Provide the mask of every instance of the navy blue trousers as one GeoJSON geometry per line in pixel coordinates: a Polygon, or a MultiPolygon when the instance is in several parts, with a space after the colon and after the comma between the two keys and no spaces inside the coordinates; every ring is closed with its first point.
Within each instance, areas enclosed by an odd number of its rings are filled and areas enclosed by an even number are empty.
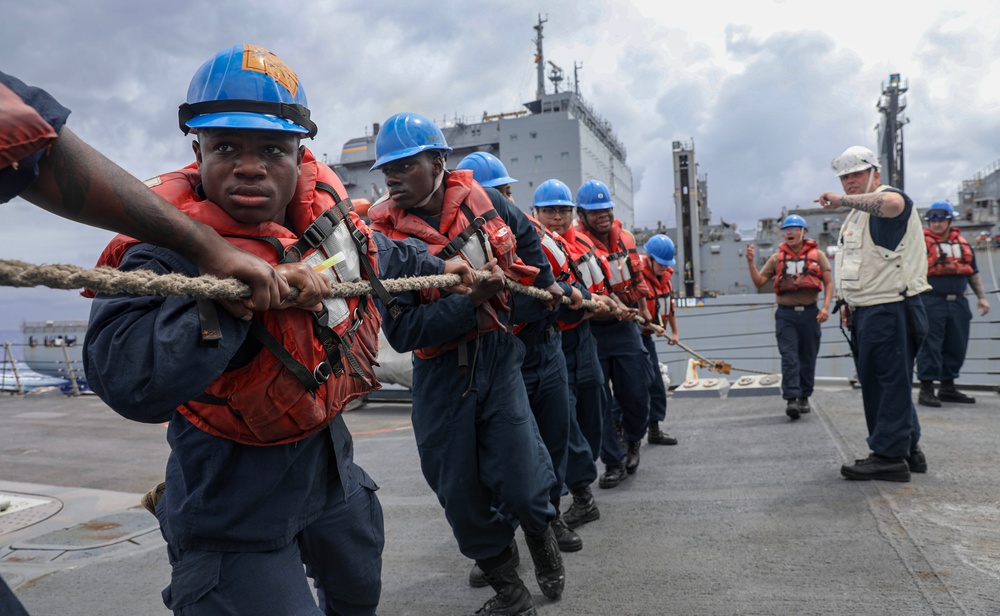
{"type": "Polygon", "coordinates": [[[655,340],[652,335],[642,334],[642,340],[648,354],[649,404],[649,421],[661,422],[665,420],[667,408],[667,393],[663,380],[655,344],[655,340]]]}
{"type": "MultiPolygon", "coordinates": [[[[463,556],[477,560],[485,560],[497,556],[510,545],[515,529],[509,515],[529,534],[541,534],[556,514],[550,498],[556,481],[550,456],[541,439],[531,411],[521,372],[525,347],[513,334],[496,331],[481,336],[474,370],[471,375],[459,372],[457,350],[432,359],[414,358],[412,419],[423,475],[441,503],[463,556]],[[501,507],[505,515],[495,515],[494,503],[501,507]],[[471,384],[473,389],[463,397],[471,384]]],[[[476,342],[469,344],[470,361],[476,351],[476,342]]]]}
{"type": "Polygon", "coordinates": [[[550,501],[558,504],[566,476],[568,447],[570,436],[570,411],[566,361],[562,351],[561,337],[558,333],[547,341],[527,345],[521,371],[529,401],[541,438],[550,457],[556,480],[550,493],[550,501]]]}
{"type": "Polygon", "coordinates": [[[299,616],[330,614],[349,616],[370,616],[376,613],[381,591],[381,556],[384,543],[383,512],[374,491],[361,485],[344,501],[342,490],[330,490],[324,515],[301,531],[294,542],[275,550],[264,552],[217,552],[181,549],[168,543],[168,554],[172,567],[171,584],[163,593],[164,604],[179,616],[234,616],[284,614],[299,616]],[[323,608],[317,607],[306,576],[313,579],[323,608]]]}
{"type": "Polygon", "coordinates": [[[918,378],[922,381],[931,381],[954,380],[958,377],[965,359],[970,332],[970,326],[972,315],[968,300],[962,295],[957,295],[956,299],[950,301],[945,297],[924,292],[921,296],[927,317],[928,325],[927,335],[918,352],[917,359],[918,378]]]}
{"type": "MultiPolygon", "coordinates": [[[[613,396],[621,407],[623,435],[628,442],[640,441],[645,437],[649,416],[649,388],[647,352],[642,343],[638,325],[632,322],[618,322],[608,325],[597,325],[593,327],[605,382],[604,387],[609,401],[613,396]]],[[[624,463],[625,451],[617,437],[614,422],[612,404],[607,404],[605,409],[602,436],[601,460],[607,465],[618,465],[624,463]]]]}
{"type": "Polygon", "coordinates": [[[562,347],[566,362],[569,391],[569,403],[571,411],[570,433],[565,481],[567,487],[572,490],[581,489],[591,484],[597,477],[597,467],[595,462],[600,454],[604,408],[607,404],[603,380],[603,374],[597,354],[596,344],[587,321],[562,333],[562,347]]]}
{"type": "Polygon", "coordinates": [[[887,457],[905,457],[919,443],[920,427],[912,397],[913,364],[917,350],[927,330],[927,319],[919,296],[891,303],[855,308],[853,314],[852,336],[857,353],[855,361],[869,435],[868,442],[870,449],[876,454],[887,457]]]}
{"type": "Polygon", "coordinates": [[[819,311],[817,306],[814,304],[799,311],[791,307],[778,305],[775,314],[775,324],[777,344],[781,358],[783,399],[809,398],[813,393],[815,378],[815,370],[821,337],[821,328],[816,318],[819,311]]]}

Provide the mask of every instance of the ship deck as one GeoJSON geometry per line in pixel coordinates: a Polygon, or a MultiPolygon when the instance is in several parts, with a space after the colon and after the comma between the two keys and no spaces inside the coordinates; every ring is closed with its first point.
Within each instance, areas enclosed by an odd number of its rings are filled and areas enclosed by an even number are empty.
{"type": "MultiPolygon", "coordinates": [[[[676,447],[643,446],[640,469],[616,490],[594,490],[602,518],[581,528],[584,550],[564,556],[567,574],[566,594],[556,603],[543,598],[536,587],[521,535],[522,575],[535,597],[541,614],[719,615],[754,614],[904,615],[1000,614],[1000,487],[995,479],[1000,455],[995,436],[1000,430],[1000,396],[993,390],[971,391],[978,404],[919,410],[930,471],[908,483],[852,482],[839,477],[839,465],[867,454],[860,393],[841,380],[824,382],[813,396],[814,412],[793,423],[786,418],[779,396],[671,398],[666,428],[681,441],[676,447]]],[[[53,501],[62,509],[51,517],[20,527],[0,520],[0,571],[32,614],[168,615],[158,595],[170,578],[165,551],[153,517],[137,506],[141,494],[161,480],[167,452],[164,426],[138,424],[119,418],[94,396],[0,396],[0,492],[53,501]]],[[[460,555],[438,502],[421,477],[407,403],[371,403],[346,415],[356,440],[357,459],[379,484],[386,525],[381,615],[471,614],[491,595],[489,589],[472,589],[465,583],[471,562],[460,555]]]]}

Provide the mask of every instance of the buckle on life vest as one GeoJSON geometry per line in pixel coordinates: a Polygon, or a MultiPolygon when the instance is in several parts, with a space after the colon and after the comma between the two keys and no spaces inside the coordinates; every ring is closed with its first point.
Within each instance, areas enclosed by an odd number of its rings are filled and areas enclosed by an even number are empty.
{"type": "Polygon", "coordinates": [[[315,367],[313,371],[313,375],[319,385],[320,384],[324,383],[329,379],[333,372],[332,368],[328,360],[324,360],[315,367]]]}
{"type": "MultiPolygon", "coordinates": [[[[314,249],[322,244],[324,240],[332,234],[333,229],[342,221],[336,217],[334,210],[326,210],[312,223],[304,230],[296,244],[304,243],[310,249],[314,249]]],[[[300,250],[301,253],[307,252],[300,250]]]]}

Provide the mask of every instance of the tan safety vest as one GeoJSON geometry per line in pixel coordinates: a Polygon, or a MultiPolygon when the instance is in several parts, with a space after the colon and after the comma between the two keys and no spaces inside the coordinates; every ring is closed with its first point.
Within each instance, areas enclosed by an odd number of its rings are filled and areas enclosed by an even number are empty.
{"type": "MultiPolygon", "coordinates": [[[[930,289],[927,279],[927,254],[921,223],[915,207],[912,206],[905,234],[894,251],[875,244],[870,233],[870,213],[852,210],[847,216],[841,227],[836,265],[836,287],[838,296],[852,306],[869,306],[899,301],[930,289]]],[[[881,186],[875,192],[881,192],[891,187],[881,186]]]]}

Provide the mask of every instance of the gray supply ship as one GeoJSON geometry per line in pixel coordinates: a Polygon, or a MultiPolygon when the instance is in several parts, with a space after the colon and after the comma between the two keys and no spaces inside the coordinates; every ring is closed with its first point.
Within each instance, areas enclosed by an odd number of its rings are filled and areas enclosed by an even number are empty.
{"type": "MultiPolygon", "coordinates": [[[[486,152],[499,158],[517,182],[512,185],[513,197],[523,210],[530,206],[536,186],[549,179],[558,178],[574,189],[590,178],[600,180],[608,186],[615,204],[615,214],[630,229],[634,222],[632,174],[626,160],[626,148],[614,133],[610,123],[595,112],[576,89],[578,67],[574,64],[574,90],[560,90],[564,77],[564,70],[544,57],[543,26],[546,21],[540,17],[535,28],[537,87],[535,100],[525,103],[523,110],[483,115],[480,122],[467,122],[461,119],[439,123],[448,143],[454,150],[449,156],[449,165],[453,167],[471,152],[486,152]],[[546,77],[551,84],[551,93],[546,88],[546,77]]],[[[386,192],[381,171],[369,171],[375,160],[375,140],[380,127],[377,123],[372,125],[372,134],[352,139],[343,145],[339,161],[331,165],[344,184],[353,200],[373,203],[386,192]]]]}

